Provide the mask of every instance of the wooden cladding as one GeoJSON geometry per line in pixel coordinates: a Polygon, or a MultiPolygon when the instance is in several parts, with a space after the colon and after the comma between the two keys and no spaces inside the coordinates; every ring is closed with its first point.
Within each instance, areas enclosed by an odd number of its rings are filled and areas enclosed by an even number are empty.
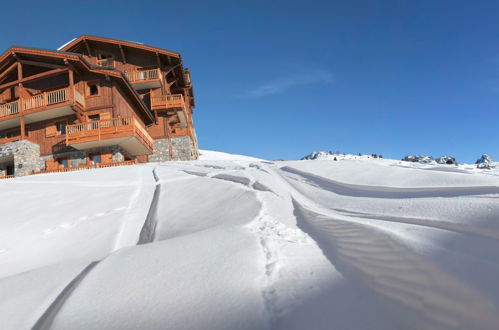
{"type": "Polygon", "coordinates": [[[45,137],[47,137],[47,138],[56,136],[58,133],[57,128],[55,124],[55,123],[51,125],[50,125],[45,128],[45,137]]]}

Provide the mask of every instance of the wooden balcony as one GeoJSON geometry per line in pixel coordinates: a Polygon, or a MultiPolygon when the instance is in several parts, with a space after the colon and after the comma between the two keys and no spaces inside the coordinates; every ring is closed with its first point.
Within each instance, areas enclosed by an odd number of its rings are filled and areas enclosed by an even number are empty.
{"type": "Polygon", "coordinates": [[[185,106],[185,104],[184,99],[182,94],[174,94],[170,95],[164,95],[157,97],[152,97],[151,102],[151,106],[152,110],[160,110],[177,109],[184,110],[185,106]]]}
{"type": "Polygon", "coordinates": [[[74,95],[74,100],[72,99],[69,87],[48,92],[44,92],[30,97],[24,98],[8,103],[0,105],[0,130],[16,127],[20,125],[19,117],[22,113],[24,115],[26,124],[74,114],[71,104],[78,103],[80,106],[85,107],[85,99],[82,94],[75,90],[74,95]]]}
{"type": "Polygon", "coordinates": [[[122,117],[110,119],[70,125],[66,126],[66,145],[79,150],[117,145],[121,147],[132,155],[137,155],[152,154],[153,150],[153,140],[147,132],[143,125],[139,121],[133,117],[122,117]]]}
{"type": "Polygon", "coordinates": [[[135,89],[140,90],[140,89],[155,88],[161,87],[161,73],[159,69],[153,69],[149,70],[134,71],[126,72],[125,74],[128,79],[132,84],[135,89]]]}
{"type": "Polygon", "coordinates": [[[11,102],[0,105],[0,130],[6,129],[18,126],[20,122],[19,123],[20,104],[20,100],[15,101],[11,102]]]}

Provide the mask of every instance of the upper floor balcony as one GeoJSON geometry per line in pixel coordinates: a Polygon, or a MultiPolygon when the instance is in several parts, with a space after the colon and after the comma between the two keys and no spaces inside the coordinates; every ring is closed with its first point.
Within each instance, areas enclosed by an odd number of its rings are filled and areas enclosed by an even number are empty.
{"type": "Polygon", "coordinates": [[[76,103],[85,108],[85,97],[74,89],[74,93],[70,93],[70,87],[61,89],[42,93],[28,97],[22,97],[17,100],[0,105],[0,130],[6,129],[20,125],[20,118],[22,114],[25,119],[25,124],[46,120],[73,114],[72,104],[76,103]]]}
{"type": "Polygon", "coordinates": [[[177,109],[184,110],[185,106],[185,103],[184,98],[182,94],[172,94],[170,95],[164,95],[157,97],[152,97],[151,102],[151,106],[152,110],[177,109]]]}
{"type": "Polygon", "coordinates": [[[124,73],[128,79],[132,84],[134,88],[138,90],[142,89],[146,89],[155,88],[161,87],[161,70],[157,69],[130,71],[124,73]]]}
{"type": "Polygon", "coordinates": [[[120,117],[109,119],[69,125],[66,128],[66,145],[81,150],[100,147],[118,145],[132,155],[137,155],[152,154],[154,147],[153,140],[147,132],[144,126],[134,117],[120,117]]]}

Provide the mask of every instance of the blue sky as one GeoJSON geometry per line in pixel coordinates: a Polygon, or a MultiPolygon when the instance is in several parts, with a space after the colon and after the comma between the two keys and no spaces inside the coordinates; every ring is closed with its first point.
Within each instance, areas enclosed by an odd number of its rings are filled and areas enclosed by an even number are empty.
{"type": "Polygon", "coordinates": [[[311,151],[330,150],[351,153],[376,153],[392,158],[400,158],[407,154],[454,155],[459,161],[474,162],[483,152],[499,159],[499,1],[441,1],[437,0],[349,1],[93,1],[82,1],[27,1],[3,4],[2,26],[10,27],[0,40],[2,50],[14,45],[55,48],[81,34],[89,34],[140,42],[180,52],[186,66],[190,67],[196,95],[195,123],[201,148],[246,154],[271,159],[297,159],[311,151]]]}

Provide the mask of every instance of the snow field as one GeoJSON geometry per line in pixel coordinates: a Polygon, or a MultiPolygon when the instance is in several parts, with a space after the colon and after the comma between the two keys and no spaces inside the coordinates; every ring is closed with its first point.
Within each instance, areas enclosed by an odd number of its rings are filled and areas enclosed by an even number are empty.
{"type": "Polygon", "coordinates": [[[499,245],[499,175],[493,170],[487,172],[464,167],[427,166],[384,159],[343,159],[336,161],[267,162],[244,156],[202,151],[202,159],[198,161],[151,164],[29,177],[0,182],[0,200],[7,201],[0,212],[0,296],[0,323],[4,329],[378,329],[492,329],[499,323],[498,249],[499,245]]]}

